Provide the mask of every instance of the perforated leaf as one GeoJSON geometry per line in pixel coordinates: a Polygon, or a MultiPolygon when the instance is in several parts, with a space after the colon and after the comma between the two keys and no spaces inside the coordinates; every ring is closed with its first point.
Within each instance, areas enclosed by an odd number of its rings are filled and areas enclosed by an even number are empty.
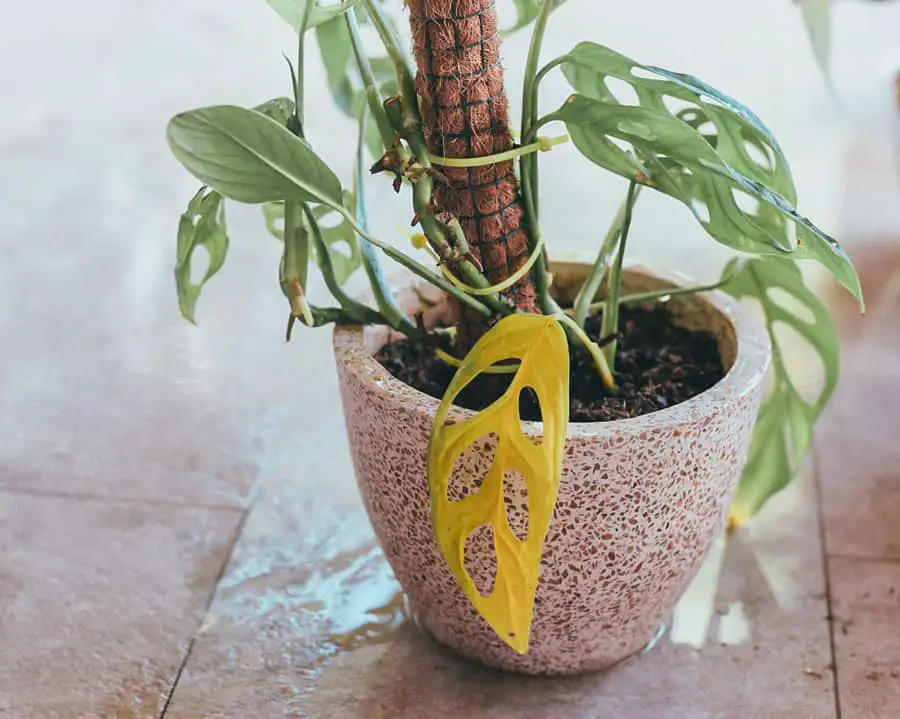
{"type": "Polygon", "coordinates": [[[759,511],[770,498],[786,486],[800,471],[810,448],[815,424],[834,393],[840,374],[839,338],[828,311],[806,285],[799,269],[792,261],[774,258],[752,258],[741,267],[723,289],[738,299],[751,298],[759,301],[773,344],[772,386],[760,410],[740,487],[732,509],[732,526],[739,526],[759,511]],[[809,361],[811,355],[818,356],[825,375],[821,378],[815,376],[818,363],[809,361]],[[786,336],[781,330],[792,331],[786,336]]]}
{"type": "Polygon", "coordinates": [[[185,213],[181,216],[178,229],[175,277],[180,310],[185,319],[193,323],[196,303],[203,287],[222,267],[226,258],[229,242],[226,227],[223,199],[220,194],[203,186],[192,199],[185,213]],[[192,283],[191,272],[194,253],[198,247],[202,247],[208,252],[208,268],[199,284],[192,283]]]}
{"type": "Polygon", "coordinates": [[[787,159],[769,129],[746,107],[696,78],[640,63],[595,43],[582,43],[558,61],[577,92],[550,119],[565,121],[577,148],[594,163],[620,175],[640,181],[685,203],[712,238],[732,248],[757,255],[790,255],[795,259],[817,259],[862,303],[861,288],[852,262],[836,241],[795,211],[797,196],[787,159]]]}
{"type": "Polygon", "coordinates": [[[558,494],[569,413],[569,356],[566,335],[554,318],[520,314],[504,318],[478,342],[462,364],[443,398],[434,423],[429,449],[428,466],[435,537],[447,562],[472,603],[503,641],[520,653],[527,652],[541,556],[558,494]],[[445,425],[452,404],[461,391],[481,373],[497,363],[512,359],[519,360],[519,367],[507,392],[489,407],[470,418],[456,424],[445,425]],[[456,503],[448,499],[449,482],[457,460],[470,445],[493,432],[498,438],[494,460],[478,492],[456,503]],[[467,538],[482,526],[492,527],[497,563],[497,574],[492,594],[482,597],[465,568],[465,547],[467,538]],[[525,478],[529,500],[528,534],[524,542],[511,530],[504,503],[504,474],[515,469],[525,478]],[[533,444],[522,432],[519,415],[519,395],[526,388],[531,388],[540,400],[544,435],[541,445],[533,444]]]}

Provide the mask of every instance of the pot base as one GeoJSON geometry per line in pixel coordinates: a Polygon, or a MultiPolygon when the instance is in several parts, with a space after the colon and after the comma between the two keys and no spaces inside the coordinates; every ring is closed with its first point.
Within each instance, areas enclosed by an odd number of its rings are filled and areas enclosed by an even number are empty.
{"type": "Polygon", "coordinates": [[[568,666],[564,669],[556,670],[540,667],[533,670],[516,668],[512,669],[497,663],[493,663],[476,654],[469,654],[464,651],[442,641],[431,631],[413,614],[413,619],[416,627],[431,639],[440,649],[461,660],[487,668],[494,671],[525,676],[550,678],[583,676],[610,671],[630,660],[635,659],[653,650],[665,635],[668,628],[668,623],[662,623],[652,639],[644,646],[612,661],[599,662],[578,667],[568,666]]]}

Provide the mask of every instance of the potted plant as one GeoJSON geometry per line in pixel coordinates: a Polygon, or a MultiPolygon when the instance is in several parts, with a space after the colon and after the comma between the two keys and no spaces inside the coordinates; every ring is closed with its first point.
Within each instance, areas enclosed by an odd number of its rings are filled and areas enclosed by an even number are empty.
{"type": "Polygon", "coordinates": [[[804,283],[798,262],[815,259],[862,303],[858,275],[838,243],[796,212],[796,192],[783,151],[764,124],[746,107],[695,78],[632,60],[606,47],[586,41],[542,66],[541,43],[555,2],[524,0],[516,26],[534,22],[522,96],[520,138],[513,142],[500,51],[501,36],[493,0],[408,0],[414,72],[393,21],[376,0],[320,5],[310,0],[269,0],[299,32],[292,96],[251,109],[221,105],[178,114],[168,126],[168,142],[176,158],[204,184],[179,222],[176,279],[182,313],[191,321],[201,287],[190,280],[192,253],[204,246],[211,258],[203,283],[222,267],[228,244],[223,209],[225,199],[263,205],[269,228],[285,243],[279,278],[289,304],[288,339],[295,326],[336,326],[334,342],[348,432],[359,485],[375,530],[421,625],[454,650],[487,664],[525,673],[564,674],[607,667],[646,646],[696,571],[713,538],[729,524],[736,530],[796,475],[810,445],[812,426],[834,390],[840,364],[837,337],[828,313],[804,283]],[[624,201],[592,263],[552,263],[546,250],[557,241],[540,222],[539,157],[569,138],[585,160],[624,178],[624,201]],[[684,203],[712,239],[736,251],[719,282],[703,287],[625,263],[629,230],[640,192],[651,188],[684,203]],[[316,31],[337,102],[359,120],[355,177],[348,188],[314,150],[316,139],[304,136],[303,45],[309,30],[316,31]],[[370,171],[409,197],[414,251],[403,251],[371,234],[363,201],[367,145],[376,157],[370,171]],[[786,369],[780,326],[795,331],[826,368],[824,390],[805,398],[786,369]],[[563,72],[574,92],[546,110],[538,102],[540,82],[551,72],[563,72]],[[306,293],[309,267],[319,270],[334,301],[317,306],[306,293]],[[365,300],[348,295],[343,284],[356,267],[363,267],[372,290],[365,300]],[[382,268],[383,255],[411,272],[412,281],[391,287],[382,268]],[[374,27],[386,54],[368,55],[359,36],[362,21],[374,27]],[[755,299],[761,311],[751,314],[735,300],[755,299]],[[553,126],[565,127],[566,135],[543,136],[553,126]],[[771,391],[761,399],[771,362],[771,391]]]}

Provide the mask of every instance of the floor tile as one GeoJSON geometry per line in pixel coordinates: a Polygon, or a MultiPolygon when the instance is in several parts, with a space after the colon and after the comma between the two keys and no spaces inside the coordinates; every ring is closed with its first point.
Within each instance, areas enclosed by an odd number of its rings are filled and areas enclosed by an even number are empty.
{"type": "Polygon", "coordinates": [[[834,558],[829,560],[840,699],[843,718],[848,719],[891,719],[900,715],[900,562],[848,560],[834,558]]]}
{"type": "Polygon", "coordinates": [[[21,719],[156,719],[193,635],[203,619],[205,608],[225,559],[241,515],[237,511],[206,510],[0,494],[0,715],[21,719]]]}
{"type": "MultiPolygon", "coordinates": [[[[653,650],[605,674],[571,679],[527,679],[499,674],[458,659],[426,637],[407,616],[399,590],[378,548],[346,473],[317,496],[305,494],[303,482],[261,498],[213,606],[213,623],[195,645],[167,716],[175,719],[253,717],[314,717],[318,719],[456,717],[548,719],[564,716],[574,719],[616,716],[633,718],[718,719],[737,717],[825,719],[834,716],[834,698],[816,510],[809,478],[788,489],[729,546],[719,545],[682,603],[665,638],[653,650]]],[[[346,471],[342,457],[327,460],[312,476],[324,477],[327,469],[346,471]]]]}
{"type": "Polygon", "coordinates": [[[844,297],[834,296],[832,304],[837,308],[843,345],[844,365],[841,383],[817,430],[821,491],[828,552],[832,554],[871,557],[900,557],[900,525],[895,520],[900,514],[900,445],[897,441],[897,427],[900,422],[900,365],[896,360],[900,345],[900,325],[895,321],[900,304],[900,242],[899,238],[894,245],[879,241],[862,245],[857,255],[857,262],[867,295],[869,313],[863,318],[853,311],[844,297]]]}

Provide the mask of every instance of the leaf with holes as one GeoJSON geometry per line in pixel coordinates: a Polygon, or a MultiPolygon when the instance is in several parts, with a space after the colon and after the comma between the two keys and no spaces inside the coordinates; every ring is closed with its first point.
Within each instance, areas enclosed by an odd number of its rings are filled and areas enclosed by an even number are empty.
{"type": "Polygon", "coordinates": [[[203,287],[212,277],[220,271],[226,258],[229,243],[226,226],[223,199],[220,194],[203,187],[193,197],[185,213],[181,216],[178,229],[175,277],[180,310],[185,319],[193,324],[196,303],[203,287]],[[195,250],[199,247],[205,248],[208,254],[209,264],[204,276],[199,284],[194,284],[191,279],[192,263],[195,250]]]}
{"type": "MultiPolygon", "coordinates": [[[[362,264],[362,254],[356,234],[348,220],[331,208],[320,205],[313,209],[314,218],[318,221],[323,238],[330,251],[330,258],[335,278],[340,285],[345,284],[349,278],[362,264]],[[330,222],[337,220],[337,224],[323,224],[326,219],[330,222]]],[[[284,202],[266,202],[262,206],[267,228],[272,236],[284,242],[284,202]]],[[[344,191],[344,207],[353,213],[356,200],[351,192],[344,191]]],[[[310,244],[310,257],[321,267],[321,261],[315,249],[315,244],[310,244]]]]}
{"type": "MultiPolygon", "coordinates": [[[[800,471],[810,448],[815,424],[834,393],[840,374],[840,355],[838,334],[827,310],[807,286],[797,265],[789,260],[774,258],[752,258],[747,261],[722,288],[737,299],[749,298],[759,301],[773,345],[772,387],[760,410],[743,476],[731,513],[731,526],[738,527],[756,514],[768,500],[787,485],[800,471]],[[812,398],[808,396],[808,388],[799,385],[788,371],[792,360],[805,371],[810,365],[809,359],[812,352],[819,357],[824,371],[824,380],[812,398]],[[790,340],[780,333],[783,329],[790,332],[790,340]]],[[[808,375],[804,379],[818,379],[808,375]]]]}
{"type": "Polygon", "coordinates": [[[795,211],[797,196],[787,159],[770,131],[754,113],[735,100],[691,76],[640,64],[604,46],[582,42],[570,53],[547,66],[562,65],[565,74],[577,92],[557,111],[544,119],[565,121],[577,149],[595,164],[630,179],[636,179],[686,204],[713,239],[746,253],[819,260],[862,304],[861,287],[853,264],[837,242],[795,211]],[[616,96],[616,91],[637,97],[631,105],[616,96]]]}
{"type": "Polygon", "coordinates": [[[519,314],[505,317],[478,342],[462,364],[442,400],[433,425],[428,458],[434,532],[443,555],[467,596],[500,638],[520,654],[528,651],[533,608],[543,548],[558,494],[569,413],[569,351],[565,333],[553,317],[519,314]],[[506,393],[486,409],[456,424],[445,424],[455,398],[477,376],[503,360],[519,360],[519,366],[506,393]],[[478,492],[456,503],[448,499],[449,482],[457,460],[470,445],[493,433],[498,437],[495,458],[478,492]],[[483,597],[463,565],[467,538],[484,525],[492,528],[497,562],[497,574],[492,594],[483,597]],[[526,482],[529,501],[529,530],[524,542],[511,529],[504,502],[504,477],[507,471],[520,473],[526,482]],[[532,443],[522,432],[519,414],[519,396],[526,387],[534,391],[540,402],[545,440],[539,445],[532,443]]]}
{"type": "Polygon", "coordinates": [[[189,172],[224,196],[242,202],[257,204],[282,199],[289,199],[333,205],[340,204],[342,195],[341,184],[335,174],[312,150],[306,141],[297,137],[269,117],[253,110],[232,106],[214,106],[179,114],[170,121],[167,134],[170,147],[175,156],[189,172]]]}

